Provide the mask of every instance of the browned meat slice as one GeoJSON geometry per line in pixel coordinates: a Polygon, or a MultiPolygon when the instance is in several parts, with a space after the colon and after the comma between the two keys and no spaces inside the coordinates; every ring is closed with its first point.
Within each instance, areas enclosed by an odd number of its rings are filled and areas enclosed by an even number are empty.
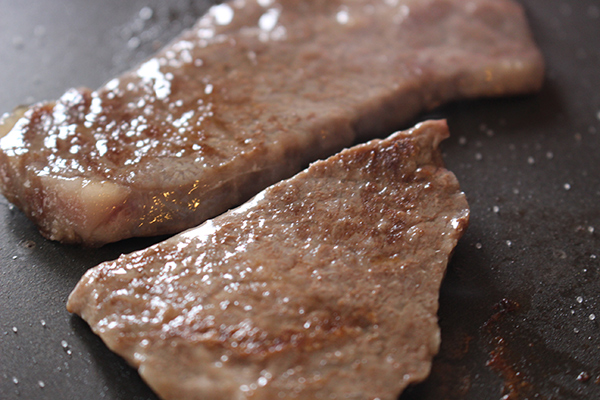
{"type": "Polygon", "coordinates": [[[36,222],[45,236],[55,240],[96,245],[129,237],[177,232],[196,225],[244,201],[268,185],[294,174],[315,159],[325,157],[359,140],[389,134],[421,111],[453,99],[526,93],[540,88],[544,63],[531,38],[522,8],[512,0],[271,0],[249,1],[239,0],[215,6],[193,28],[153,58],[96,91],[70,90],[56,102],[37,104],[6,119],[0,131],[0,184],[4,195],[36,222]]]}
{"type": "Polygon", "coordinates": [[[107,345],[139,370],[140,374],[163,399],[394,399],[410,383],[426,378],[440,339],[436,316],[439,288],[450,254],[467,224],[469,207],[454,175],[443,168],[437,145],[448,133],[444,121],[424,123],[411,130],[346,150],[324,161],[317,162],[298,175],[264,190],[248,203],[152,247],[97,266],[86,273],[68,299],[68,310],[80,314],[107,345]]]}

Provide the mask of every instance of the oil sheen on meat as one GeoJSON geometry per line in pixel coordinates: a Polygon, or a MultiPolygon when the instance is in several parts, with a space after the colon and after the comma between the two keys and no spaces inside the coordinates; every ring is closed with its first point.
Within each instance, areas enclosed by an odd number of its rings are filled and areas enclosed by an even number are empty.
{"type": "Polygon", "coordinates": [[[82,316],[111,349],[126,359],[161,398],[172,400],[381,399],[394,400],[408,384],[425,379],[441,341],[437,323],[438,293],[448,260],[468,221],[469,207],[454,175],[443,167],[437,144],[449,134],[444,121],[432,121],[403,132],[348,149],[324,161],[319,161],[294,177],[266,189],[244,205],[149,248],[100,265],[87,272],[70,295],[67,308],[82,316]]]}
{"type": "Polygon", "coordinates": [[[543,60],[530,35],[523,9],[512,0],[236,0],[215,6],[190,30],[154,57],[97,90],[71,89],[58,100],[17,110],[0,124],[0,184],[3,194],[37,224],[43,235],[54,240],[99,245],[129,237],[174,233],[193,226],[247,200],[262,189],[305,168],[311,161],[328,156],[357,141],[386,136],[411,120],[417,113],[454,99],[519,94],[538,90],[543,80],[543,60]]]}

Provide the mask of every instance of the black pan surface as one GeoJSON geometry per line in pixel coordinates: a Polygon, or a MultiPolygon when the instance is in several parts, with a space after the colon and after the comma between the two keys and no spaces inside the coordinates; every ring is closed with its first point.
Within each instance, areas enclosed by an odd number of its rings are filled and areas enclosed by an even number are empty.
{"type": "MultiPolygon", "coordinates": [[[[447,166],[457,175],[472,207],[471,225],[456,249],[441,290],[439,318],[442,331],[442,352],[435,358],[430,379],[406,391],[399,399],[600,399],[600,119],[600,3],[596,0],[561,1],[523,0],[534,34],[547,60],[548,74],[542,93],[530,96],[456,103],[419,118],[447,118],[453,136],[442,145],[447,166]]],[[[66,312],[65,303],[69,293],[88,268],[124,253],[148,246],[160,238],[126,241],[95,250],[57,244],[43,239],[25,217],[0,196],[0,399],[157,399],[132,368],[105,347],[82,320],[66,312]]],[[[201,15],[212,2],[187,0],[106,0],[99,2],[80,0],[0,0],[0,112],[11,111],[16,105],[59,97],[69,86],[96,87],[150,55],[201,15]]]]}

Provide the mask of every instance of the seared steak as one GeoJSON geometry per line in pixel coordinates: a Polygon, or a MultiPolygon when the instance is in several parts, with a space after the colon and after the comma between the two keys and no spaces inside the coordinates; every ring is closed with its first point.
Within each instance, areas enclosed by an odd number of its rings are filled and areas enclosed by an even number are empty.
{"type": "Polygon", "coordinates": [[[280,0],[250,1],[238,0],[215,6],[190,30],[153,58],[95,91],[72,89],[55,102],[36,104],[5,119],[0,132],[0,184],[4,195],[38,224],[42,233],[49,239],[98,245],[128,237],[173,233],[193,226],[246,200],[270,184],[292,175],[314,160],[327,156],[359,140],[388,134],[420,112],[452,99],[517,94],[537,90],[542,83],[543,61],[532,40],[522,8],[512,0],[280,0]]]}
{"type": "Polygon", "coordinates": [[[324,161],[316,162],[298,175],[264,190],[248,203],[152,247],[100,265],[88,271],[69,297],[68,310],[80,314],[111,349],[125,358],[163,399],[222,399],[394,399],[408,384],[424,379],[429,373],[432,356],[437,353],[440,339],[437,323],[438,293],[450,254],[468,222],[469,207],[454,175],[443,168],[437,145],[448,133],[444,121],[424,123],[408,131],[348,149],[324,161]]]}

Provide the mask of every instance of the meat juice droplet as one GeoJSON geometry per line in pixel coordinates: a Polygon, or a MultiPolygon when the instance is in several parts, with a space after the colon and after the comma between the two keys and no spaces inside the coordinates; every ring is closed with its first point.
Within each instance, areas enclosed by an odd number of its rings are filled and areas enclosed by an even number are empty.
{"type": "Polygon", "coordinates": [[[127,47],[132,50],[134,50],[138,48],[141,44],[141,40],[139,37],[135,36],[133,36],[133,37],[129,39],[127,43],[127,47]]]}
{"type": "Polygon", "coordinates": [[[138,16],[139,14],[140,19],[146,21],[152,18],[154,12],[152,8],[145,6],[147,7],[144,7],[140,10],[138,16]]]}

